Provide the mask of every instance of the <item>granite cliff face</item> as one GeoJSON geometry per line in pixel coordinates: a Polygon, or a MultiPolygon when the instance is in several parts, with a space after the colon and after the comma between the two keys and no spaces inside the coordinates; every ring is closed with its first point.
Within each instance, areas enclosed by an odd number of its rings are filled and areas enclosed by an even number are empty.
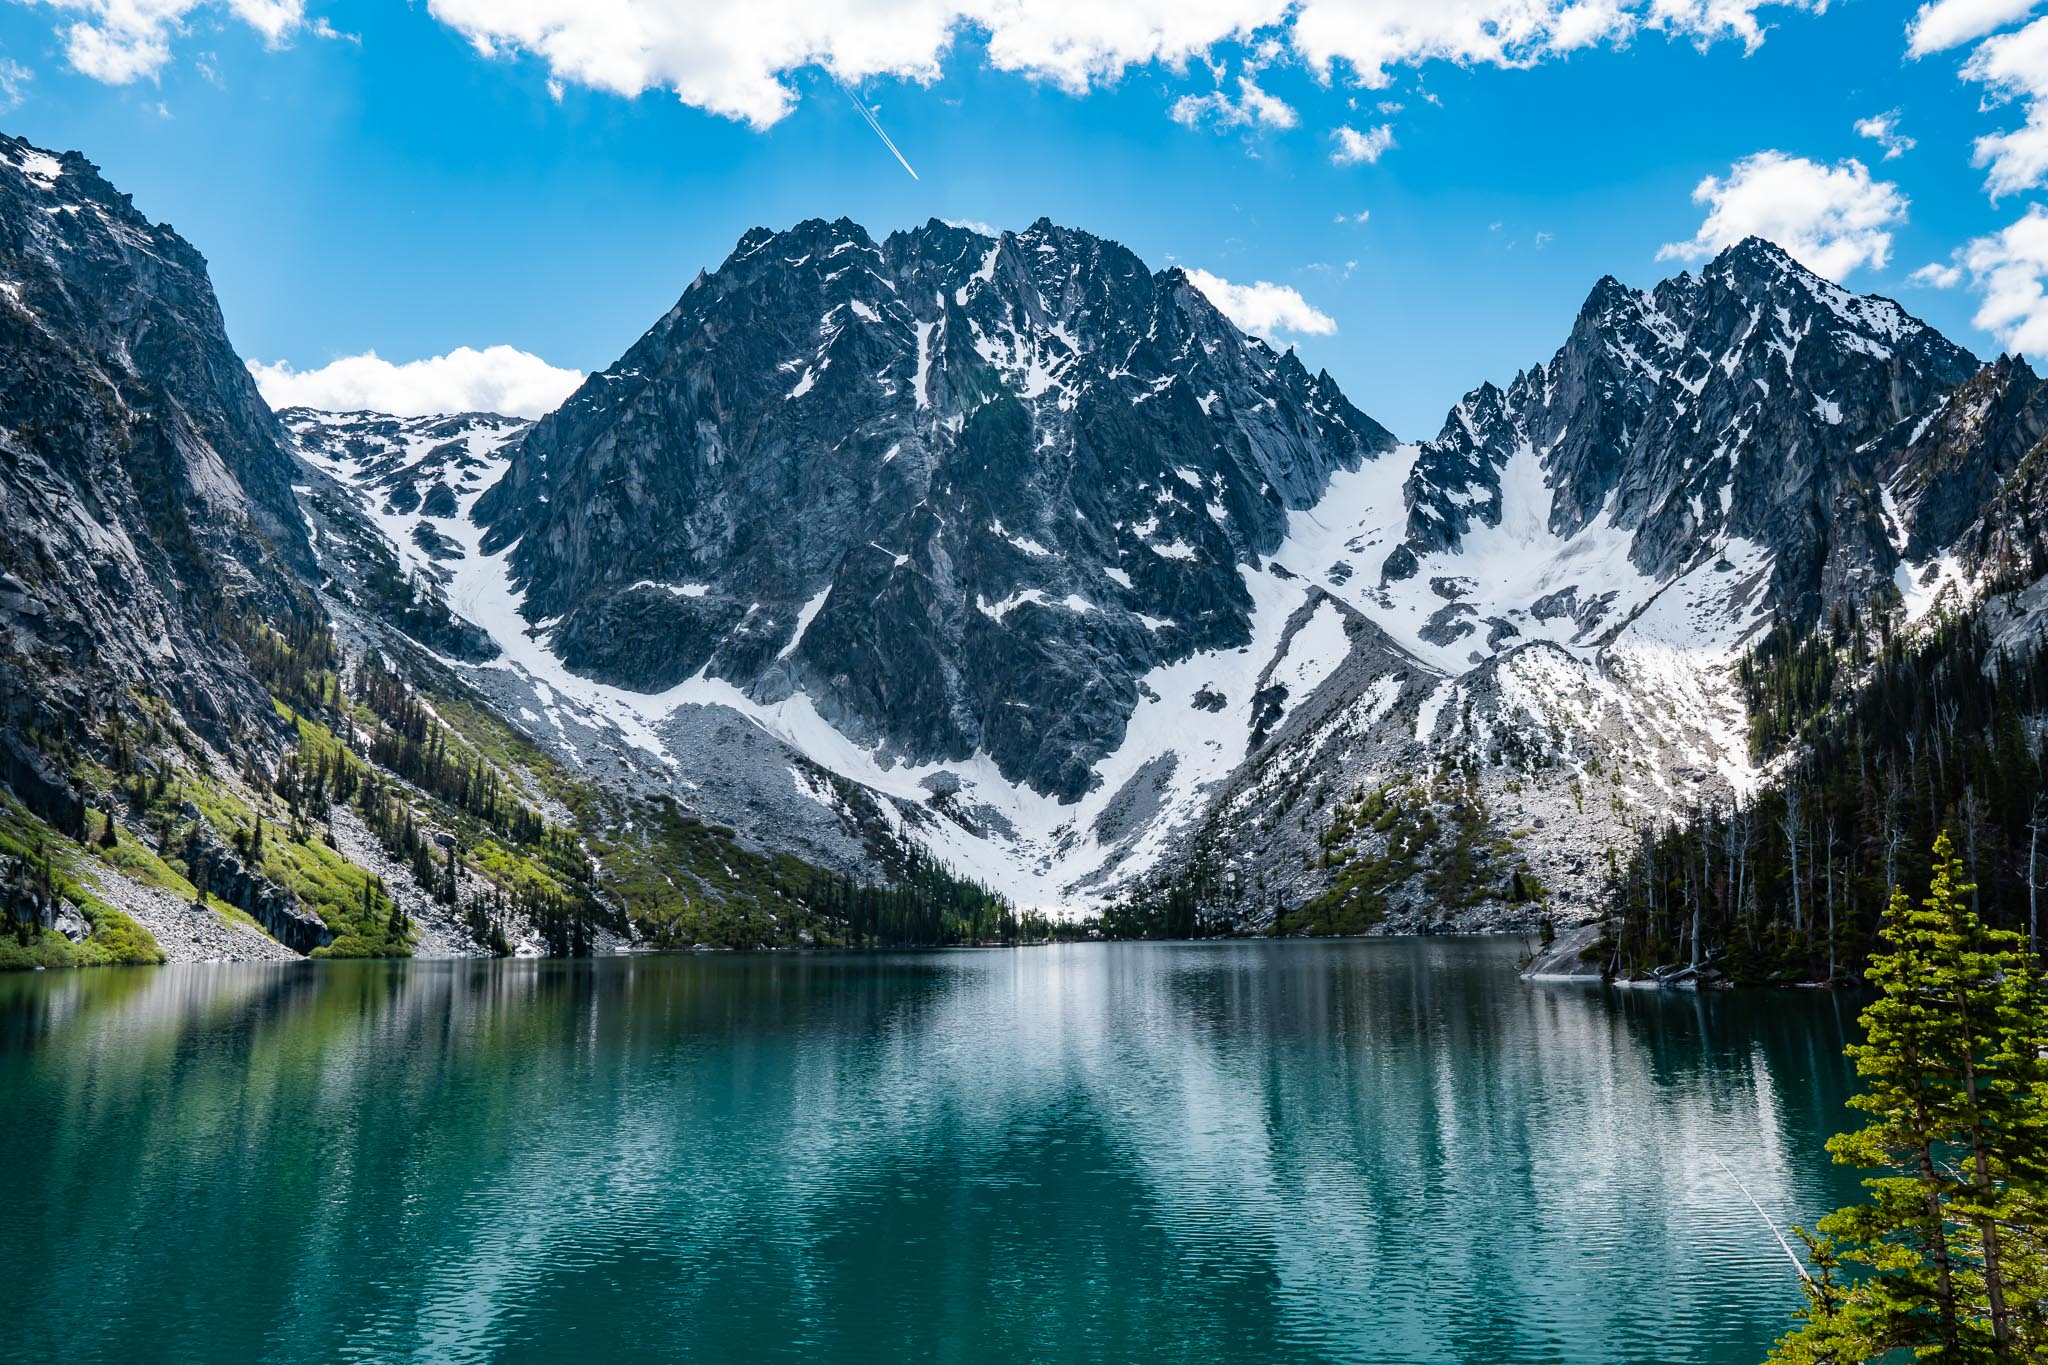
{"type": "MultiPolygon", "coordinates": [[[[625,922],[563,827],[538,811],[515,749],[488,756],[435,720],[410,685],[378,672],[380,693],[360,686],[371,646],[410,638],[486,658],[490,638],[450,613],[432,575],[407,573],[358,498],[303,459],[229,343],[203,258],[169,227],[148,221],[83,158],[0,137],[0,968],[211,959],[476,953],[590,940],[625,922]]],[[[388,500],[407,498],[405,473],[382,470],[388,500]]],[[[726,844],[720,866],[746,857],[726,844]]]]}
{"type": "Polygon", "coordinates": [[[141,684],[165,699],[200,736],[222,746],[247,719],[260,726],[269,704],[236,651],[222,640],[223,625],[242,611],[273,612],[305,594],[298,581],[314,562],[293,489],[295,463],[283,432],[228,341],[202,257],[167,226],[153,224],[76,153],[60,156],[0,136],[0,503],[5,509],[0,559],[0,775],[35,807],[61,823],[77,816],[78,796],[50,761],[50,749],[98,718],[121,691],[141,684]]]}
{"type": "MultiPolygon", "coordinates": [[[[1888,528],[1904,564],[1935,565],[1952,551],[1970,573],[2022,574],[2031,580],[2048,571],[2039,514],[2048,507],[2043,499],[2042,441],[2048,437],[2048,386],[2023,359],[2003,355],[1922,412],[1900,422],[1859,453],[1883,486],[1888,528]]],[[[1901,590],[1910,592],[1914,585],[1910,571],[1901,590]]]]}
{"type": "Polygon", "coordinates": [[[915,763],[986,756],[1006,778],[1069,800],[1096,785],[1095,764],[1121,741],[1147,671],[1192,653],[1247,644],[1253,602],[1238,573],[1279,546],[1289,512],[1314,504],[1331,475],[1391,450],[1393,437],[1347,402],[1332,381],[1236,330],[1177,270],[1155,274],[1119,245],[1043,222],[996,239],[936,222],[877,241],[844,219],[748,233],[717,272],[700,277],[638,345],[532,430],[505,480],[477,505],[487,551],[508,546],[529,620],[549,623],[555,649],[570,667],[638,691],[659,692],[701,673],[768,705],[800,693],[841,733],[889,758],[915,763]]]}
{"type": "Polygon", "coordinates": [[[1891,578],[1897,562],[1863,446],[1875,436],[1924,411],[1977,370],[1975,359],[1886,299],[1853,294],[1809,272],[1770,243],[1751,238],[1725,251],[1703,269],[1637,292],[1608,277],[1597,284],[1553,360],[1517,375],[1505,390],[1483,384],[1457,405],[1439,436],[1424,445],[1410,479],[1407,536],[1381,570],[1391,580],[1414,575],[1431,554],[1456,551],[1473,523],[1500,524],[1502,473],[1518,455],[1533,462],[1552,494],[1546,528],[1566,539],[1598,522],[1629,533],[1628,561],[1644,574],[1669,579],[1734,538],[1758,545],[1773,557],[1772,604],[1793,619],[1810,622],[1831,606],[1861,602],[1891,578]]]}

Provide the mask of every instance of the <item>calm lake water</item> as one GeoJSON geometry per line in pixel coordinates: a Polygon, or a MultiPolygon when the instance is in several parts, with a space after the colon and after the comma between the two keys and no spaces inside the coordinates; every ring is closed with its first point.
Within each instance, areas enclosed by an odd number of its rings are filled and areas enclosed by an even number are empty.
{"type": "Polygon", "coordinates": [[[1820,1144],[1844,1124],[1853,1002],[1807,993],[1690,996],[1518,983],[1510,943],[1440,940],[1075,946],[924,954],[677,957],[574,963],[362,964],[114,969],[0,978],[0,1262],[6,1277],[0,1356],[25,1360],[748,1360],[1754,1362],[1784,1330],[1797,1294],[1791,1266],[1716,1155],[1776,1219],[1809,1220],[1857,1193],[1820,1144]]]}

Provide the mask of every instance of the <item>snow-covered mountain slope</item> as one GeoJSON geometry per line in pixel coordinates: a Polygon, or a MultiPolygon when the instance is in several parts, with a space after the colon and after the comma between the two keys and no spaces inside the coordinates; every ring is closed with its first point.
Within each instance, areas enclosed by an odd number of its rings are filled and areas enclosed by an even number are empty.
{"type": "MultiPolygon", "coordinates": [[[[1806,270],[1771,244],[1751,238],[1725,251],[1703,269],[1637,292],[1607,278],[1594,288],[1564,346],[1549,363],[1519,374],[1504,392],[1486,384],[1468,394],[1420,456],[1409,482],[1406,540],[1384,569],[1385,581],[1432,574],[1431,556],[1459,549],[1469,527],[1501,524],[1506,481],[1540,475],[1548,495],[1537,514],[1549,529],[1565,537],[1604,527],[1630,564],[1660,582],[1693,566],[1734,537],[1771,553],[1773,605],[1805,622],[1888,582],[1896,561],[1859,449],[1881,432],[1923,411],[1977,371],[1975,359],[1886,299],[1854,295],[1806,270]]],[[[1580,602],[1578,622],[1595,631],[1618,619],[1611,610],[1580,602]]]]}
{"type": "Polygon", "coordinates": [[[476,573],[477,543],[482,536],[469,515],[480,495],[505,475],[511,444],[529,428],[529,422],[488,413],[402,418],[373,413],[323,413],[289,408],[279,415],[296,437],[299,454],[318,477],[298,489],[330,600],[394,625],[435,652],[471,663],[495,657],[499,649],[472,601],[460,600],[459,575],[476,573]]]}
{"type": "Polygon", "coordinates": [[[937,222],[875,242],[855,223],[812,221],[781,233],[750,231],[718,271],[700,277],[639,343],[532,430],[505,480],[478,505],[494,548],[509,547],[529,620],[546,622],[559,657],[591,676],[654,694],[690,682],[727,687],[762,705],[801,704],[884,761],[917,767],[986,762],[1010,782],[1072,801],[1096,790],[1140,703],[1139,677],[1191,654],[1247,646],[1262,605],[1239,571],[1278,546],[1289,511],[1312,505],[1333,473],[1379,456],[1395,442],[1321,375],[1237,330],[1176,269],[1155,274],[1117,244],[1044,222],[993,238],[937,222]]]}
{"type": "MultiPolygon", "coordinates": [[[[1321,505],[1298,516],[1275,562],[1299,571],[1307,591],[1341,605],[1372,630],[1373,646],[1354,650],[1335,686],[1298,709],[1299,721],[1258,746],[1213,801],[1195,842],[1220,899],[1251,919],[1313,905],[1346,878],[1323,860],[1332,833],[1347,797],[1357,804],[1397,787],[1412,809],[1483,844],[1469,883],[1450,889],[1418,875],[1372,890],[1372,921],[1409,928],[1510,923],[1535,912],[1502,905],[1516,879],[1548,889],[1554,910],[1588,906],[1616,841],[1628,839],[1631,824],[1755,786],[1732,668],[1770,621],[1771,553],[1731,536],[1700,562],[1662,579],[1631,563],[1628,532],[1600,520],[1569,533],[1551,529],[1552,493],[1537,455],[1525,447],[1507,461],[1494,494],[1497,520],[1473,524],[1456,549],[1420,557],[1428,572],[1381,580],[1385,558],[1400,552],[1405,521],[1400,466],[1339,476],[1321,505]]],[[[1386,856],[1385,837],[1365,856],[1386,856]]]]}
{"type": "MultiPolygon", "coordinates": [[[[1684,773],[1743,775],[1738,709],[1700,673],[1702,662],[1725,663],[1761,613],[1759,573],[1708,569],[1649,600],[1625,638],[1610,648],[1525,645],[1479,669],[1458,668],[1425,638],[1427,615],[1390,613],[1365,588],[1345,583],[1331,545],[1360,538],[1337,533],[1374,515],[1368,477],[1345,477],[1318,508],[1295,515],[1287,538],[1266,565],[1239,571],[1254,607],[1247,646],[1199,653],[1141,676],[1141,697],[1121,745],[1096,765],[1097,788],[1070,804],[1005,779],[991,762],[892,764],[833,729],[802,696],[765,704],[720,681],[699,677],[652,695],[592,680],[569,668],[524,617],[505,553],[487,554],[460,492],[451,516],[399,511],[388,499],[389,469],[417,470],[426,449],[450,445],[441,433],[380,454],[374,441],[333,439],[353,419],[292,412],[310,461],[364,497],[366,510],[409,572],[436,579],[451,610],[487,629],[496,651],[488,660],[443,659],[562,756],[614,779],[665,784],[691,809],[818,855],[856,858],[846,788],[821,780],[811,764],[867,790],[859,809],[1031,904],[1079,909],[1137,878],[1177,869],[1204,817],[1256,754],[1263,772],[1427,769],[1448,746],[1498,754],[1501,744],[1551,746],[1551,762],[1580,777],[1621,751],[1637,756],[1643,808],[1691,794],[1684,773]],[[1333,746],[1333,726],[1368,743],[1333,746]]],[[[502,429],[474,432],[461,448],[482,459],[478,483],[503,467],[502,429]]],[[[1568,567],[1572,546],[1551,550],[1568,567]]]]}
{"type": "Polygon", "coordinates": [[[1031,905],[1075,909],[1145,884],[1187,883],[1248,921],[1313,912],[1390,925],[1487,924],[1582,909],[1633,825],[1755,784],[1732,666],[1775,620],[1802,625],[1833,606],[1921,600],[1910,527],[1939,521],[1921,449],[1948,404],[2000,414],[1950,436],[2010,489],[2032,404],[2031,372],[1971,380],[2008,397],[1966,402],[1972,360],[1888,301],[1849,295],[1756,241],[1646,293],[1602,281],[1552,362],[1466,396],[1431,442],[1397,447],[1321,377],[1236,332],[1174,272],[1153,276],[1119,247],[1045,224],[995,240],[939,224],[877,244],[845,222],[750,235],[622,360],[528,432],[505,419],[463,418],[442,429],[361,415],[288,414],[308,460],[347,491],[407,579],[477,633],[410,631],[565,758],[836,865],[859,864],[863,831],[881,823],[1031,905]]]}
{"type": "Polygon", "coordinates": [[[736,827],[754,846],[797,853],[817,863],[850,871],[874,871],[875,800],[770,732],[771,716],[737,714],[711,695],[690,706],[677,696],[650,696],[594,681],[569,669],[552,651],[543,631],[526,625],[506,552],[487,553],[472,511],[480,495],[506,476],[513,446],[531,423],[493,414],[411,417],[289,409],[280,416],[296,437],[308,479],[298,488],[330,607],[353,646],[417,647],[491,703],[500,714],[579,773],[623,794],[669,797],[712,822],[736,827]]]}
{"type": "MultiPolygon", "coordinates": [[[[617,780],[664,783],[688,808],[835,861],[857,860],[856,820],[877,818],[934,849],[958,869],[1010,889],[1027,904],[1077,905],[1073,887],[1105,888],[1113,877],[1170,862],[1175,831],[1200,813],[1205,793],[1240,763],[1260,712],[1270,721],[1288,708],[1276,687],[1304,697],[1333,673],[1352,647],[1334,601],[1314,611],[1306,584],[1278,566],[1240,572],[1251,602],[1249,643],[1150,670],[1122,744],[1095,766],[1096,788],[1071,804],[1009,780],[985,756],[964,762],[894,763],[833,728],[803,693],[766,703],[722,680],[699,675],[653,694],[591,679],[563,662],[545,626],[529,626],[508,550],[489,551],[470,513],[481,490],[503,475],[522,424],[492,417],[409,419],[291,410],[284,414],[309,464],[335,482],[305,490],[336,600],[391,618],[359,585],[365,574],[348,566],[366,557],[343,508],[358,508],[405,577],[433,585],[436,600],[489,635],[490,648],[467,658],[434,651],[526,730],[568,760],[617,780]],[[867,789],[852,795],[813,767],[867,789]],[[334,506],[335,490],[349,493],[352,503],[334,506]],[[331,553],[346,535],[347,553],[331,553]]],[[[662,588],[687,597],[692,585],[662,588]]],[[[413,633],[431,651],[437,640],[413,633]]]]}

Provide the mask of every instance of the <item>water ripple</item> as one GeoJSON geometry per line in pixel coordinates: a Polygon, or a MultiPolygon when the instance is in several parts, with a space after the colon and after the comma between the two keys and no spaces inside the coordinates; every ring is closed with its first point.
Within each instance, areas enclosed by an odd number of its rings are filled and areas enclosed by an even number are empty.
{"type": "Polygon", "coordinates": [[[1520,986],[1502,944],[1427,942],[1084,946],[995,952],[636,959],[595,963],[381,964],[109,971],[0,980],[0,1141],[16,1180],[0,1211],[0,1251],[16,1282],[0,1358],[81,1360],[957,1360],[1754,1361],[1784,1329],[1797,1292],[1790,1269],[1728,1172],[1781,1222],[1809,1220],[1855,1193],[1820,1145],[1844,1121],[1846,1005],[1810,996],[1666,996],[1520,986]]]}

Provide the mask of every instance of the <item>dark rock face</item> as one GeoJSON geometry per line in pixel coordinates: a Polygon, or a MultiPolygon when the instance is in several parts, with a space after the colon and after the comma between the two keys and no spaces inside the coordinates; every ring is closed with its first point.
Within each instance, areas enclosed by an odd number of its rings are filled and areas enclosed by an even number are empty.
{"type": "Polygon", "coordinates": [[[54,155],[0,136],[0,507],[0,708],[8,717],[0,761],[14,786],[62,825],[67,805],[29,735],[65,734],[99,711],[125,686],[140,686],[170,700],[199,734],[221,743],[243,716],[268,716],[265,696],[218,633],[221,613],[284,602],[313,560],[292,487],[295,466],[279,427],[228,342],[202,257],[167,227],[152,224],[77,154],[54,155]]]}
{"type": "Polygon", "coordinates": [[[319,917],[304,908],[290,892],[245,867],[226,847],[211,838],[193,839],[182,853],[197,882],[210,894],[252,916],[276,941],[303,955],[332,942],[335,935],[319,917]]]}
{"type": "Polygon", "coordinates": [[[1897,424],[1862,455],[1892,497],[1893,534],[1908,561],[1920,562],[1957,547],[1977,570],[1998,559],[2013,568],[2030,569],[2041,539],[2031,509],[2046,509],[2039,447],[2048,433],[2048,384],[2018,357],[2002,356],[1921,414],[1897,424]]]}
{"type": "Polygon", "coordinates": [[[1177,270],[1155,274],[1119,245],[1044,222],[996,239],[936,222],[877,242],[843,219],[748,233],[716,274],[702,275],[636,346],[532,430],[505,479],[477,504],[487,552],[510,545],[531,620],[559,620],[552,642],[571,667],[641,690],[659,690],[703,671],[770,703],[800,690],[844,733],[909,760],[957,760],[985,750],[1007,777],[1068,797],[1087,789],[1093,764],[1121,740],[1141,674],[1162,661],[1245,642],[1250,599],[1238,572],[1279,546],[1287,512],[1314,504],[1331,474],[1392,448],[1392,436],[1346,402],[1332,381],[1236,330],[1177,270]]]}
{"type": "Polygon", "coordinates": [[[0,135],[0,261],[9,275],[0,310],[0,339],[9,359],[0,396],[10,428],[101,417],[115,421],[101,449],[88,431],[35,444],[54,472],[87,483],[113,478],[94,456],[107,453],[130,488],[151,495],[140,507],[167,541],[181,538],[169,520],[182,513],[190,535],[251,560],[259,543],[303,570],[312,559],[292,488],[294,466],[281,429],[228,341],[202,256],[167,226],[152,224],[76,152],[57,157],[0,135]]]}
{"type": "Polygon", "coordinates": [[[1552,495],[1550,530],[1568,536],[1603,516],[1633,534],[1629,558],[1644,573],[1663,579],[1692,564],[1726,536],[1742,537],[1773,551],[1775,603],[1793,620],[1813,620],[1829,606],[1863,600],[1887,583],[1896,564],[1869,462],[1857,452],[1874,438],[1926,409],[1977,370],[1975,359],[1886,299],[1851,294],[1804,269],[1777,248],[1754,237],[1728,249],[1703,269],[1638,293],[1607,277],[1594,287],[1567,340],[1550,362],[1517,376],[1506,390],[1483,384],[1453,409],[1440,436],[1424,446],[1408,485],[1408,537],[1383,570],[1390,579],[1412,575],[1427,552],[1455,550],[1476,519],[1497,526],[1501,513],[1501,474],[1519,449],[1533,452],[1552,495]]]}

